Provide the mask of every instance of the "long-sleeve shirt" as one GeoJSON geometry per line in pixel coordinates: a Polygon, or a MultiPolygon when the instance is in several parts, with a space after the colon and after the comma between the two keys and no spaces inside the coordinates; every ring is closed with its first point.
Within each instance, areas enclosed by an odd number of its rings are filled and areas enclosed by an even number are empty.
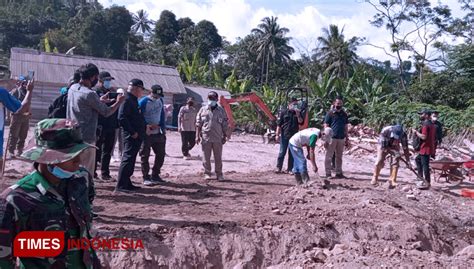
{"type": "MultiPolygon", "coordinates": [[[[12,247],[15,236],[23,231],[65,231],[65,240],[71,237],[91,239],[90,230],[92,219],[86,181],[89,174],[83,169],[80,175],[70,180],[63,180],[58,186],[54,186],[50,183],[38,172],[31,173],[3,192],[0,197],[0,254],[0,269],[15,268],[16,258],[12,256],[12,247]]],[[[86,251],[69,249],[65,248],[59,256],[53,258],[25,257],[20,258],[20,268],[64,268],[68,267],[79,268],[99,268],[100,262],[92,249],[86,251]]]]}
{"type": "Polygon", "coordinates": [[[224,109],[219,106],[213,109],[209,105],[201,107],[196,117],[196,127],[201,128],[201,134],[203,141],[210,142],[222,142],[223,138],[227,133],[228,123],[228,119],[224,109]]]}
{"type": "Polygon", "coordinates": [[[6,109],[14,113],[18,111],[21,107],[22,105],[20,101],[18,99],[11,95],[9,93],[6,89],[0,87],[0,140],[1,147],[3,144],[3,134],[5,123],[5,109],[6,109]]]}
{"type": "Polygon", "coordinates": [[[111,116],[114,111],[105,104],[101,102],[96,92],[86,87],[79,84],[73,84],[69,90],[68,93],[67,107],[66,118],[75,120],[79,123],[84,141],[91,144],[95,144],[96,140],[96,132],[98,124],[98,120],[99,114],[106,117],[111,116]]]}
{"type": "MultiPolygon", "coordinates": [[[[100,127],[101,125],[103,129],[110,130],[114,130],[118,128],[119,127],[118,118],[118,111],[107,117],[105,117],[101,115],[99,115],[98,124],[100,127]]],[[[96,89],[95,90],[99,97],[101,97],[111,91],[102,87],[96,89]]],[[[113,102],[106,105],[109,106],[109,107],[113,105],[113,102]]]]}
{"type": "Polygon", "coordinates": [[[144,118],[147,125],[159,125],[160,129],[151,130],[149,134],[159,134],[161,128],[161,133],[164,134],[166,130],[164,104],[163,98],[155,99],[148,97],[150,96],[146,96],[141,98],[139,102],[139,106],[144,118]]]}
{"type": "Polygon", "coordinates": [[[118,115],[118,119],[120,124],[124,131],[126,136],[131,136],[135,133],[137,133],[141,139],[144,139],[146,134],[146,126],[144,118],[139,106],[137,97],[127,92],[125,102],[120,106],[118,115]]]}
{"type": "Polygon", "coordinates": [[[178,116],[178,130],[187,132],[188,131],[194,132],[196,129],[196,121],[197,109],[192,106],[190,107],[186,106],[182,106],[180,110],[178,116]]]}
{"type": "MultiPolygon", "coordinates": [[[[11,91],[11,95],[15,97],[21,102],[23,101],[26,96],[27,92],[26,88],[22,87],[17,87],[11,91]]],[[[27,105],[29,106],[28,107],[26,111],[25,109],[25,113],[29,113],[31,105],[31,103],[27,105]]]]}

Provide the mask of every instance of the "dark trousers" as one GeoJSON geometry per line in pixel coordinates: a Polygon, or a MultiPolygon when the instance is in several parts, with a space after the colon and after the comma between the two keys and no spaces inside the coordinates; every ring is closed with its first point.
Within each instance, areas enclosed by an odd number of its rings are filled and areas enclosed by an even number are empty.
{"type": "Polygon", "coordinates": [[[182,150],[183,156],[188,156],[189,152],[194,146],[195,145],[196,133],[195,131],[183,131],[181,132],[182,150]]]}
{"type": "Polygon", "coordinates": [[[100,162],[101,164],[101,176],[110,176],[110,171],[109,167],[112,154],[114,147],[116,129],[102,129],[99,134],[98,139],[96,143],[97,148],[96,155],[96,161],[95,170],[97,170],[97,163],[100,162]]]}
{"type": "Polygon", "coordinates": [[[430,165],[429,167],[430,159],[430,155],[424,155],[418,154],[415,160],[417,168],[418,175],[423,178],[423,174],[426,182],[430,182],[430,165]]]}
{"type": "Polygon", "coordinates": [[[136,158],[140,149],[142,143],[142,139],[133,139],[129,134],[124,134],[123,153],[118,176],[118,180],[116,188],[120,188],[129,189],[132,185],[130,178],[133,174],[135,166],[136,158]]]}
{"type": "Polygon", "coordinates": [[[288,171],[292,171],[293,169],[293,164],[294,162],[293,157],[288,147],[290,139],[287,139],[282,136],[281,135],[280,142],[280,148],[277,161],[277,168],[281,170],[283,166],[284,159],[287,152],[288,152],[288,164],[287,169],[288,171]]]}
{"type": "Polygon", "coordinates": [[[166,136],[163,134],[155,134],[151,135],[147,135],[145,139],[140,152],[141,162],[141,167],[144,180],[149,179],[149,172],[150,168],[149,161],[150,154],[152,149],[155,154],[154,164],[152,170],[152,178],[158,177],[160,175],[161,169],[163,165],[165,157],[166,136]]]}

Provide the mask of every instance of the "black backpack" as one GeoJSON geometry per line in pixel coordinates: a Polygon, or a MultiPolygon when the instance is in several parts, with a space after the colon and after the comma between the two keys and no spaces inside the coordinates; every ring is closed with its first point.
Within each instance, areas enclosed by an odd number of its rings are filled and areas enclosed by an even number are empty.
{"type": "Polygon", "coordinates": [[[66,117],[68,94],[66,93],[56,98],[50,106],[49,105],[48,112],[48,118],[66,118],[66,117]]]}

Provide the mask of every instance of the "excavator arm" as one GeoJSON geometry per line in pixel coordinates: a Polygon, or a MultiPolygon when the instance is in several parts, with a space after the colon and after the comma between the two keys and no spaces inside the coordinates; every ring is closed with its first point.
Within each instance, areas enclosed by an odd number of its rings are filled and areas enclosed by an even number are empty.
{"type": "Polygon", "coordinates": [[[275,124],[277,119],[276,118],[264,102],[256,93],[251,92],[235,96],[231,97],[233,98],[227,99],[221,95],[219,102],[224,109],[226,113],[228,118],[229,128],[229,134],[234,130],[235,126],[235,120],[233,116],[232,110],[230,105],[233,103],[249,102],[255,105],[268,119],[267,124],[272,129],[275,124]]]}

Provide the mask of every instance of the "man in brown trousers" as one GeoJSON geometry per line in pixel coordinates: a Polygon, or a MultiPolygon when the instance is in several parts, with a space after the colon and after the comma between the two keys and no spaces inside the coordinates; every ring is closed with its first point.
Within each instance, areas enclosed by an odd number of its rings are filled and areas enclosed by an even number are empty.
{"type": "Polygon", "coordinates": [[[212,90],[208,95],[208,105],[203,106],[199,111],[196,118],[196,125],[197,129],[196,144],[202,142],[203,160],[205,179],[210,180],[212,175],[211,170],[211,151],[214,155],[215,165],[215,172],[218,180],[223,181],[224,179],[222,168],[222,149],[227,140],[228,119],[224,109],[218,105],[218,94],[212,90]]]}
{"type": "MultiPolygon", "coordinates": [[[[17,150],[17,156],[20,156],[22,154],[29,128],[29,121],[31,117],[30,106],[29,104],[28,106],[24,111],[11,114],[11,119],[8,148],[8,152],[11,157],[15,156],[15,150],[17,150]]],[[[17,83],[17,87],[11,91],[11,95],[17,98],[21,102],[25,99],[27,92],[26,86],[28,81],[21,75],[17,83]]]]}

